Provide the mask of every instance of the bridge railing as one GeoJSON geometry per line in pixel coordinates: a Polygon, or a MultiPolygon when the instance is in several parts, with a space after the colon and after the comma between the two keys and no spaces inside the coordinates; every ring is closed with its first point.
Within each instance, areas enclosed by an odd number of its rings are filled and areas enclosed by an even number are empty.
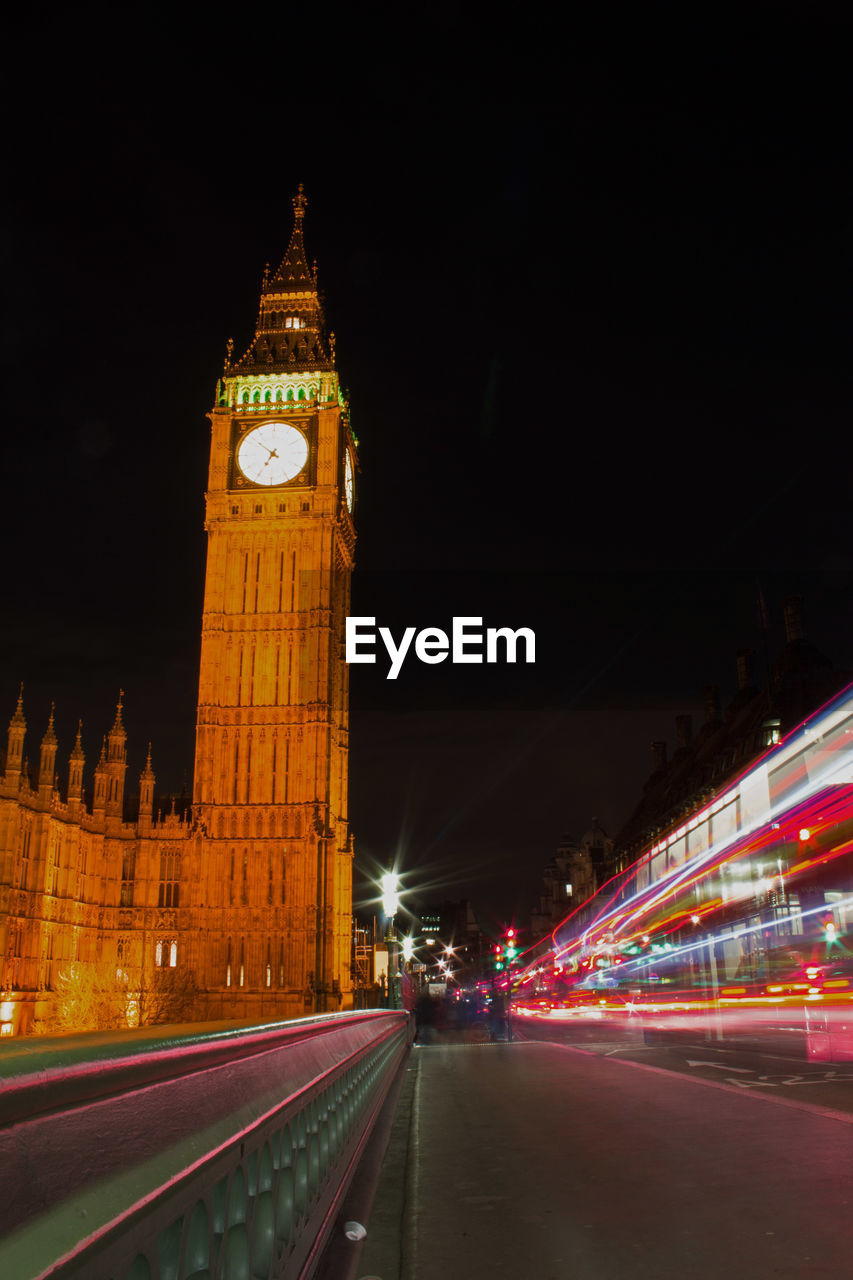
{"type": "Polygon", "coordinates": [[[405,1012],[369,1011],[262,1025],[196,1024],[131,1033],[17,1041],[0,1049],[0,1273],[7,1280],[243,1280],[290,1280],[311,1276],[378,1112],[407,1052],[413,1032],[405,1012]]]}

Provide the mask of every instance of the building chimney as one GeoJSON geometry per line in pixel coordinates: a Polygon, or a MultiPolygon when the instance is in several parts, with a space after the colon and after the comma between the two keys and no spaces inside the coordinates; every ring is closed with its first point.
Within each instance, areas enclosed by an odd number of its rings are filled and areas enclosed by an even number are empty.
{"type": "Polygon", "coordinates": [[[754,688],[755,683],[754,674],[754,651],[747,649],[737,651],[737,681],[738,691],[743,692],[754,688]]]}
{"type": "Polygon", "coordinates": [[[793,596],[786,599],[783,604],[786,639],[789,644],[805,640],[803,621],[802,596],[793,596]]]}
{"type": "Polygon", "coordinates": [[[653,770],[656,772],[664,770],[667,765],[667,746],[665,741],[654,741],[650,744],[653,764],[653,770]]]}
{"type": "Polygon", "coordinates": [[[686,750],[690,748],[692,740],[692,717],[688,714],[682,714],[675,717],[677,745],[677,750],[686,750]]]}
{"type": "Polygon", "coordinates": [[[706,725],[717,724],[720,720],[720,707],[719,688],[715,685],[705,686],[704,695],[705,719],[706,725]]]}

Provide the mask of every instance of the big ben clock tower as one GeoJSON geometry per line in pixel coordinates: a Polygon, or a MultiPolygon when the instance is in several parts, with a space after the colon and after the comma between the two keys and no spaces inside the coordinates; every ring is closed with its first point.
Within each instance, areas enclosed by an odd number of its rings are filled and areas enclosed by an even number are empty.
{"type": "Polygon", "coordinates": [[[352,846],[347,824],[348,671],[343,657],[355,539],[353,519],[355,444],[335,367],[333,335],[327,338],[315,270],[308,266],[302,235],[306,200],[299,186],[289,247],[277,271],[264,274],[255,336],[244,355],[234,361],[231,346],[210,417],[212,434],[206,508],[207,550],[194,780],[194,811],[202,836],[198,903],[206,927],[195,943],[209,1017],[293,1016],[347,1007],[351,1002],[350,957],[352,846]]]}

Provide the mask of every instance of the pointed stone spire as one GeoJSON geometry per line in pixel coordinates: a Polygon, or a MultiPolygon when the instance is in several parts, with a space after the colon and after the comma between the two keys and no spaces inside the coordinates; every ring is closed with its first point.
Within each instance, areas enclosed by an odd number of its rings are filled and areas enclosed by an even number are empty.
{"type": "MultiPolygon", "coordinates": [[[[315,279],[307,260],[304,243],[303,223],[307,202],[301,182],[296,195],[292,201],[294,213],[294,223],[288,248],[275,274],[271,279],[272,283],[279,282],[291,287],[299,285],[315,287],[315,279]]],[[[264,287],[270,282],[269,276],[264,287]]]]}
{"type": "Polygon", "coordinates": [[[83,779],[83,774],[85,758],[82,746],[82,720],[79,720],[75,743],[69,757],[69,769],[68,792],[67,798],[69,805],[77,805],[82,801],[83,779]]]}
{"type": "Polygon", "coordinates": [[[9,725],[18,724],[26,728],[26,722],[23,713],[23,695],[24,685],[21,681],[19,688],[19,693],[15,712],[9,725]]]}
{"type": "Polygon", "coordinates": [[[55,707],[52,701],[47,728],[41,743],[39,769],[39,788],[47,788],[52,789],[55,770],[55,762],[57,750],[57,740],[54,725],[54,717],[55,707]]]}
{"type": "Polygon", "coordinates": [[[123,697],[124,691],[120,689],[116,710],[115,720],[107,738],[108,748],[108,760],[113,761],[125,758],[127,734],[122,719],[123,697]]]}
{"type": "Polygon", "coordinates": [[[309,266],[305,250],[303,224],[307,201],[301,184],[293,201],[294,223],[288,248],[277,270],[271,274],[268,269],[264,271],[255,337],[245,354],[238,360],[228,365],[228,374],[264,376],[309,371],[315,375],[334,370],[325,335],[323,310],[317,287],[316,269],[309,266]]]}
{"type": "Polygon", "coordinates": [[[23,683],[21,683],[15,712],[10,721],[8,731],[5,781],[17,791],[22,770],[23,748],[26,730],[26,721],[23,714],[23,683]]]}
{"type": "Polygon", "coordinates": [[[42,741],[42,747],[46,744],[56,745],[57,741],[55,730],[55,704],[52,700],[49,719],[45,734],[42,741]]]}
{"type": "Polygon", "coordinates": [[[103,737],[101,752],[94,774],[94,790],[93,813],[103,813],[106,805],[107,783],[108,778],[107,765],[107,739],[103,737]]]}
{"type": "Polygon", "coordinates": [[[139,832],[144,835],[149,833],[151,828],[155,779],[151,758],[151,743],[149,742],[145,766],[140,776],[140,799],[138,825],[139,832]]]}
{"type": "Polygon", "coordinates": [[[107,737],[107,758],[106,769],[108,776],[106,792],[106,811],[108,816],[121,817],[124,803],[124,792],[126,768],[126,747],[127,735],[122,719],[123,696],[124,691],[120,689],[114,723],[107,737]]]}

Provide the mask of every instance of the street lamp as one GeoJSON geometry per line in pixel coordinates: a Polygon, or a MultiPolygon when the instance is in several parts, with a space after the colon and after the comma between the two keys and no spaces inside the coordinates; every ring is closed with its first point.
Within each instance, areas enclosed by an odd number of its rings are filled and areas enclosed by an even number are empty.
{"type": "Polygon", "coordinates": [[[399,878],[395,872],[389,870],[381,878],[383,912],[390,922],[396,914],[399,906],[399,897],[398,892],[399,878]]]}
{"type": "Polygon", "coordinates": [[[381,878],[380,883],[382,890],[382,908],[387,920],[386,941],[388,952],[387,1007],[392,1008],[397,1006],[396,980],[398,964],[394,932],[394,917],[399,907],[399,878],[395,871],[389,869],[381,878]]]}

